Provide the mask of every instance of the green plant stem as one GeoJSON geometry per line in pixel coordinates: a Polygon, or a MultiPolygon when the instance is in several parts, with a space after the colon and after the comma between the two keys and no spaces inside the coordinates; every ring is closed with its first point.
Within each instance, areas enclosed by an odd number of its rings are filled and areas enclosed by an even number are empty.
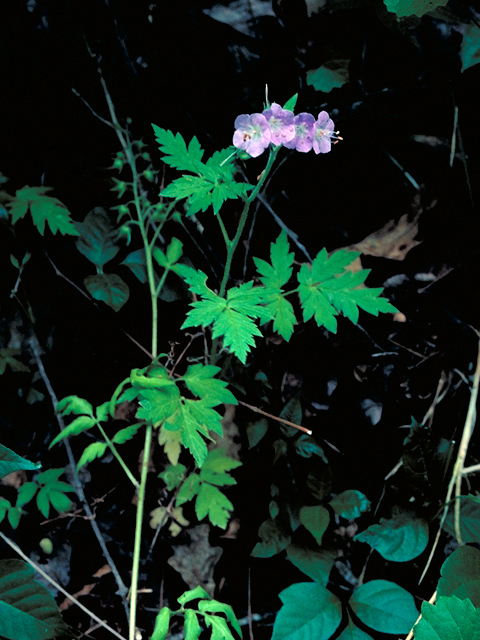
{"type": "Polygon", "coordinates": [[[158,285],[156,289],[156,296],[158,297],[165,282],[167,275],[170,270],[169,269],[165,269],[165,270],[161,277],[158,285]]]}
{"type": "MultiPolygon", "coordinates": [[[[259,193],[273,165],[280,147],[271,147],[269,157],[265,168],[260,176],[256,186],[245,201],[237,230],[233,239],[229,240],[225,230],[224,235],[227,247],[227,255],[223,278],[220,287],[219,296],[224,297],[235,251],[237,247],[246,223],[251,203],[253,202],[259,193]]],[[[212,364],[215,364],[218,347],[218,337],[213,342],[210,360],[212,364]]]]}
{"type": "Polygon", "coordinates": [[[99,422],[96,423],[101,433],[112,453],[118,461],[122,468],[125,472],[127,476],[137,490],[139,487],[139,483],[133,475],[118,452],[114,444],[110,439],[103,428],[99,422]]]}

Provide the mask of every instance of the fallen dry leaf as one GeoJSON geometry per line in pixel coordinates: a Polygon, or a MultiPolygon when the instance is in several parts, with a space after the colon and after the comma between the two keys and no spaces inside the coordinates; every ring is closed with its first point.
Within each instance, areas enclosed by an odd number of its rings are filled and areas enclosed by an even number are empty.
{"type": "Polygon", "coordinates": [[[103,577],[105,575],[111,573],[111,569],[109,565],[105,564],[98,570],[94,573],[92,577],[97,578],[103,577]]]}
{"type": "Polygon", "coordinates": [[[213,597],[215,589],[215,583],[213,577],[214,569],[222,554],[222,549],[219,547],[211,547],[208,539],[210,530],[210,526],[206,524],[201,524],[189,530],[191,542],[189,545],[182,545],[174,546],[174,555],[168,559],[168,564],[181,574],[183,581],[192,589],[200,585],[213,597]]]}
{"type": "Polygon", "coordinates": [[[383,227],[368,236],[358,243],[350,247],[367,255],[397,260],[403,260],[409,251],[421,242],[414,239],[418,232],[418,220],[421,213],[417,213],[412,220],[409,220],[409,214],[405,214],[400,218],[398,222],[391,220],[383,227]]]}

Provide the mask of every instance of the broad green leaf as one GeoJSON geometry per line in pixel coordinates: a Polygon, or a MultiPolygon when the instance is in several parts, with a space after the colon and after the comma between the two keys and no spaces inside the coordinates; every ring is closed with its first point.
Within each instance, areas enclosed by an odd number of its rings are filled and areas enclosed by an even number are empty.
{"type": "Polygon", "coordinates": [[[251,557],[268,558],[279,553],[288,547],[291,543],[291,535],[285,529],[278,520],[270,519],[266,519],[260,526],[258,532],[261,541],[256,544],[251,553],[251,557]]]}
{"type": "Polygon", "coordinates": [[[140,407],[137,412],[137,417],[151,423],[156,427],[176,412],[180,403],[180,391],[176,385],[155,389],[142,389],[139,395],[139,401],[140,407]]]}
{"type": "Polygon", "coordinates": [[[122,444],[128,441],[134,437],[138,431],[141,426],[140,424],[135,424],[124,428],[118,431],[112,438],[112,442],[116,444],[122,444]]]}
{"type": "Polygon", "coordinates": [[[356,626],[350,618],[347,627],[343,631],[338,637],[338,640],[371,640],[372,636],[369,635],[356,626]]]}
{"type": "Polygon", "coordinates": [[[185,640],[198,640],[202,629],[199,624],[196,612],[191,609],[185,609],[185,640]]]}
{"type": "Polygon", "coordinates": [[[64,398],[57,403],[56,410],[57,413],[61,413],[63,416],[73,413],[78,415],[83,414],[93,417],[93,408],[91,404],[87,401],[75,395],[71,395],[64,398]]]}
{"type": "Polygon", "coordinates": [[[2,497],[0,499],[0,523],[4,520],[5,516],[9,511],[11,509],[11,505],[9,501],[2,497]]]}
{"type": "Polygon", "coordinates": [[[419,556],[425,549],[428,543],[428,525],[424,520],[410,517],[406,514],[400,514],[389,520],[381,519],[379,524],[372,525],[364,531],[357,535],[354,539],[368,544],[387,560],[398,562],[406,562],[419,556]]]}
{"type": "Polygon", "coordinates": [[[86,215],[83,223],[77,223],[76,227],[80,233],[80,237],[76,244],[78,250],[91,262],[96,266],[101,268],[108,262],[114,258],[119,251],[119,247],[117,243],[118,231],[111,221],[110,218],[104,209],[100,207],[96,207],[86,215]]]}
{"type": "Polygon", "coordinates": [[[480,63],[480,28],[474,24],[470,24],[464,28],[460,54],[462,65],[462,72],[471,67],[479,63],[480,63]]]}
{"type": "Polygon", "coordinates": [[[21,518],[22,512],[21,508],[16,506],[14,508],[13,506],[8,509],[8,520],[12,528],[14,529],[18,528],[19,523],[21,518]]]}
{"type": "Polygon", "coordinates": [[[84,280],[84,285],[92,297],[97,300],[105,302],[109,306],[117,312],[122,308],[129,298],[129,288],[119,275],[113,274],[108,274],[102,273],[88,276],[84,280]]]}
{"type": "Polygon", "coordinates": [[[138,250],[131,252],[121,263],[129,268],[142,284],[146,283],[148,279],[146,265],[145,251],[143,248],[138,250]]]}
{"type": "Polygon", "coordinates": [[[150,640],[164,640],[167,636],[169,628],[170,619],[172,612],[168,607],[163,607],[157,615],[155,622],[154,630],[150,640]]]}
{"type": "Polygon", "coordinates": [[[177,262],[182,255],[182,250],[183,244],[180,240],[175,237],[173,237],[168,247],[166,256],[169,264],[172,265],[177,262]]]}
{"type": "Polygon", "coordinates": [[[468,599],[462,601],[455,596],[450,597],[440,596],[435,606],[427,602],[422,602],[422,617],[414,629],[415,640],[480,640],[480,609],[476,609],[468,599]]]}
{"type": "Polygon", "coordinates": [[[435,8],[445,6],[449,0],[383,0],[386,6],[388,11],[396,13],[397,17],[402,17],[414,15],[421,17],[426,13],[435,9],[435,8]]]}
{"type": "Polygon", "coordinates": [[[249,449],[255,447],[260,441],[264,437],[268,430],[268,420],[262,417],[257,421],[248,423],[246,430],[247,435],[249,444],[249,449]]]}
{"type": "Polygon", "coordinates": [[[164,452],[167,456],[169,461],[172,465],[177,465],[181,450],[181,431],[176,431],[168,430],[162,425],[159,431],[159,444],[164,447],[164,452]]]}
{"type": "Polygon", "coordinates": [[[174,465],[168,465],[163,472],[162,472],[157,476],[165,482],[168,492],[178,487],[182,481],[185,475],[186,471],[186,467],[182,464],[178,464],[174,465]]]}
{"type": "Polygon", "coordinates": [[[287,555],[287,559],[301,571],[313,580],[324,586],[328,584],[330,572],[337,556],[335,551],[322,548],[321,550],[317,548],[313,549],[295,544],[292,544],[286,548],[287,555]]]}
{"type": "Polygon", "coordinates": [[[34,573],[33,569],[22,560],[11,559],[7,560],[0,560],[0,635],[10,640],[47,640],[59,637],[73,637],[63,621],[54,599],[48,590],[33,579],[34,573]]]}
{"type": "MultiPolygon", "coordinates": [[[[303,412],[301,402],[299,398],[296,396],[289,400],[280,413],[279,417],[292,423],[301,426],[303,412]]],[[[281,431],[288,437],[292,437],[298,434],[298,429],[285,424],[279,423],[281,431]]]]}
{"type": "Polygon", "coordinates": [[[44,487],[38,492],[36,502],[37,502],[37,506],[40,511],[45,518],[48,518],[49,513],[50,509],[49,494],[48,488],[44,487]]]}
{"type": "Polygon", "coordinates": [[[59,491],[51,490],[48,487],[48,500],[56,510],[60,513],[64,513],[70,510],[72,506],[72,501],[63,493],[59,491]]]}
{"type": "MultiPolygon", "coordinates": [[[[464,543],[473,543],[480,542],[480,497],[470,495],[460,496],[460,533],[464,543]]],[[[456,537],[454,522],[454,508],[453,504],[449,509],[446,519],[443,525],[443,529],[452,536],[456,537]]]]}
{"type": "Polygon", "coordinates": [[[44,235],[46,221],[54,235],[58,231],[64,235],[71,235],[78,236],[79,233],[70,217],[68,209],[56,198],[44,194],[52,189],[48,187],[32,187],[26,186],[16,192],[15,198],[7,204],[14,224],[20,219],[24,217],[29,209],[32,216],[33,222],[42,236],[44,235]]]}
{"type": "Polygon", "coordinates": [[[384,580],[373,580],[362,585],[355,591],[349,602],[352,609],[362,622],[376,631],[393,634],[407,634],[417,619],[418,613],[412,595],[395,583],[384,580]]]}
{"type": "Polygon", "coordinates": [[[189,602],[196,599],[205,599],[210,600],[211,598],[209,594],[201,586],[197,586],[196,588],[186,591],[180,596],[177,600],[182,607],[189,602]]]}
{"type": "Polygon", "coordinates": [[[77,471],[83,466],[88,463],[92,461],[96,458],[99,458],[103,456],[107,447],[107,444],[103,442],[95,442],[86,447],[86,448],[83,452],[77,465],[77,471]]]}
{"type": "Polygon", "coordinates": [[[95,419],[85,415],[80,415],[54,438],[49,447],[50,448],[63,439],[70,436],[77,435],[82,432],[91,428],[96,424],[95,419]]]}
{"type": "Polygon", "coordinates": [[[223,603],[216,600],[204,600],[199,602],[198,608],[200,612],[217,613],[224,613],[228,621],[241,637],[242,635],[241,629],[236,617],[231,606],[223,603]]]}
{"type": "Polygon", "coordinates": [[[307,530],[312,534],[319,545],[322,545],[322,538],[330,522],[330,513],[326,508],[320,505],[315,506],[305,506],[301,508],[299,513],[300,521],[307,530]]]}
{"type": "Polygon", "coordinates": [[[0,444],[0,478],[1,478],[15,471],[22,470],[38,470],[42,466],[38,463],[34,463],[19,456],[8,448],[0,444]]]}
{"type": "Polygon", "coordinates": [[[442,576],[438,583],[437,590],[438,597],[443,596],[455,596],[462,600],[469,599],[475,607],[480,608],[480,551],[472,546],[464,545],[455,550],[446,560],[442,566],[441,571],[442,576]]]}
{"type": "Polygon", "coordinates": [[[338,58],[328,61],[323,65],[316,69],[307,71],[307,84],[313,86],[314,89],[325,93],[331,91],[332,89],[341,87],[349,81],[349,59],[338,58]]]}
{"type": "Polygon", "coordinates": [[[211,400],[215,400],[217,404],[211,404],[212,407],[222,403],[238,404],[237,400],[231,392],[226,388],[228,383],[222,380],[217,379],[213,377],[220,371],[220,368],[213,365],[194,364],[189,366],[185,374],[182,379],[192,393],[202,398],[207,397],[211,400]]]}
{"type": "Polygon", "coordinates": [[[314,439],[306,434],[301,434],[294,442],[294,446],[297,453],[302,457],[309,458],[313,455],[317,455],[328,465],[328,461],[323,450],[314,439]]]}
{"type": "Polygon", "coordinates": [[[233,508],[232,504],[218,488],[207,483],[202,483],[196,499],[195,508],[196,515],[199,521],[200,521],[208,515],[210,522],[215,526],[226,529],[227,524],[233,508]]]}
{"type": "Polygon", "coordinates": [[[342,616],[342,607],[339,599],[320,584],[315,582],[295,584],[280,592],[279,597],[284,604],[277,615],[274,626],[272,640],[328,640],[336,630],[340,624],[342,616]]]}
{"type": "Polygon", "coordinates": [[[356,490],[346,490],[330,501],[330,504],[338,516],[348,519],[354,519],[359,517],[363,513],[370,510],[370,506],[371,504],[364,494],[356,490]]]}

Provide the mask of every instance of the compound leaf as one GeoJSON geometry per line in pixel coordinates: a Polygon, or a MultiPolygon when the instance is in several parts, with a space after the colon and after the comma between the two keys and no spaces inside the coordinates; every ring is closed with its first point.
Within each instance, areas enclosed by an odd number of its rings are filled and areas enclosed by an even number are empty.
{"type": "Polygon", "coordinates": [[[164,154],[163,161],[167,164],[181,171],[189,171],[194,173],[201,172],[203,152],[196,137],[192,139],[188,147],[180,133],[175,134],[168,130],[163,129],[152,123],[156,140],[159,144],[160,151],[164,154]]]}
{"type": "Polygon", "coordinates": [[[221,369],[213,365],[194,364],[189,366],[186,373],[183,377],[183,380],[191,392],[202,398],[208,397],[212,401],[216,402],[215,406],[222,403],[239,404],[234,396],[227,388],[227,382],[213,378],[221,369]]]}

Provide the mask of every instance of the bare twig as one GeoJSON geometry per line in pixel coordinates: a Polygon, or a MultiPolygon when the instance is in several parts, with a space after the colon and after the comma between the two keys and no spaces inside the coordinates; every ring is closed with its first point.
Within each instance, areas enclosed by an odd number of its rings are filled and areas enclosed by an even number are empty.
{"type": "Polygon", "coordinates": [[[55,581],[23,552],[15,543],[0,531],[0,537],[21,557],[29,564],[52,585],[61,592],[72,602],[80,608],[101,626],[108,630],[111,633],[121,640],[125,640],[125,638],[98,617],[80,602],[72,595],[67,592],[64,588],[55,581]]]}
{"type": "MultiPolygon", "coordinates": [[[[100,530],[84,493],[83,488],[76,472],[76,464],[68,438],[64,438],[63,442],[66,448],[69,461],[70,471],[72,482],[78,497],[82,503],[96,537],[99,543],[105,558],[115,578],[118,588],[117,593],[122,599],[127,617],[129,620],[129,606],[126,598],[128,591],[112,558],[108,551],[105,541],[100,530]]],[[[56,409],[58,400],[48,377],[42,362],[40,345],[36,336],[33,333],[30,339],[30,346],[36,361],[39,372],[50,396],[54,409],[56,409]]],[[[61,415],[55,414],[61,430],[65,429],[65,425],[61,415]]]]}
{"type": "Polygon", "coordinates": [[[250,410],[265,416],[272,419],[276,421],[295,428],[308,434],[308,435],[312,435],[312,431],[306,428],[294,423],[274,415],[266,412],[257,407],[253,406],[242,401],[237,401],[242,405],[250,409],[250,410]]]}

